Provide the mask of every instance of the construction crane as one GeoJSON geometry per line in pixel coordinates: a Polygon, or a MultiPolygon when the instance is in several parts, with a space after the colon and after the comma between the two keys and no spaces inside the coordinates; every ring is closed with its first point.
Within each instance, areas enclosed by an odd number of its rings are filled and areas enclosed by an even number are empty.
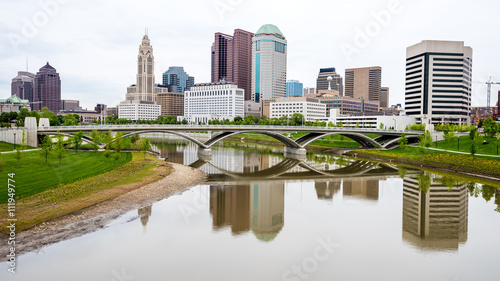
{"type": "Polygon", "coordinates": [[[491,75],[488,82],[486,82],[487,86],[487,111],[490,112],[491,110],[490,104],[491,96],[491,85],[494,84],[500,84],[500,82],[491,82],[491,75]]]}

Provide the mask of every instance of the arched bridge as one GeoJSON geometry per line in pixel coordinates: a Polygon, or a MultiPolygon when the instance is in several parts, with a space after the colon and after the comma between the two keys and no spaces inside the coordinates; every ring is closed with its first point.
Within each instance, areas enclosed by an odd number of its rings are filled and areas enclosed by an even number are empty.
{"type": "Polygon", "coordinates": [[[37,127],[37,135],[53,134],[58,132],[69,134],[80,131],[87,132],[94,130],[102,132],[106,131],[121,132],[125,133],[123,137],[139,134],[152,133],[164,133],[173,134],[182,137],[195,143],[199,146],[199,152],[203,155],[210,155],[210,147],[226,138],[243,133],[257,133],[269,136],[281,142],[285,145],[285,152],[290,154],[305,155],[306,152],[305,147],[312,142],[321,138],[331,135],[340,135],[351,139],[359,143],[364,147],[375,148],[386,148],[396,144],[398,139],[402,133],[405,133],[410,142],[417,140],[422,131],[413,131],[391,130],[368,128],[349,128],[327,127],[287,126],[261,126],[239,125],[105,125],[101,126],[75,126],[41,127],[37,127]],[[190,136],[185,133],[202,131],[221,132],[212,136],[209,140],[203,142],[190,136]],[[302,132],[307,134],[295,140],[283,135],[292,132],[302,132]],[[374,139],[366,135],[375,134],[380,136],[374,139]]]}

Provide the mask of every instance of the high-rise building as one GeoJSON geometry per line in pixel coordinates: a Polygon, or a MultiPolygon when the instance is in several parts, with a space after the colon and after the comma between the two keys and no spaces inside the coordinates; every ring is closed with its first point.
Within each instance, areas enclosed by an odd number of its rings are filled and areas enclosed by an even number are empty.
{"type": "Polygon", "coordinates": [[[297,80],[288,80],[286,84],[286,97],[295,96],[303,96],[303,84],[301,83],[297,80]]]}
{"type": "Polygon", "coordinates": [[[252,41],[253,33],[240,29],[235,29],[233,36],[221,33],[215,33],[215,39],[212,45],[212,82],[227,81],[233,82],[240,88],[245,89],[245,100],[250,100],[251,96],[251,77],[252,41]]]}
{"type": "Polygon", "coordinates": [[[316,87],[316,92],[318,92],[322,90],[334,90],[338,91],[340,96],[342,96],[344,91],[343,84],[343,79],[337,72],[336,74],[336,70],[333,66],[329,68],[321,68],[319,73],[318,75],[316,87]],[[332,77],[331,80],[328,80],[328,77],[332,77]]]}
{"type": "Polygon", "coordinates": [[[29,101],[30,102],[34,101],[33,100],[33,90],[35,74],[25,71],[19,71],[17,76],[16,77],[12,79],[11,88],[11,95],[15,95],[21,99],[24,99],[29,101]]]}
{"type": "Polygon", "coordinates": [[[380,108],[388,108],[389,106],[389,88],[387,87],[381,87],[379,102],[380,100],[380,108]]]}
{"type": "Polygon", "coordinates": [[[61,110],[68,111],[82,110],[82,109],[79,104],[79,101],[77,100],[61,100],[61,110]]]}
{"type": "Polygon", "coordinates": [[[472,48],[464,45],[463,41],[439,41],[427,40],[406,48],[406,74],[405,105],[406,115],[416,116],[417,122],[424,124],[453,123],[470,123],[471,92],[472,84],[472,48]]]}
{"type": "Polygon", "coordinates": [[[271,24],[266,24],[259,29],[252,40],[252,100],[259,103],[261,99],[277,98],[286,96],[286,69],[287,47],[287,43],[286,39],[280,30],[275,26],[271,24]]]}
{"type": "Polygon", "coordinates": [[[362,98],[366,100],[376,101],[380,101],[381,81],[381,74],[382,70],[381,67],[376,66],[374,67],[354,68],[345,70],[345,96],[348,96],[356,98],[362,98]]]}
{"type": "Polygon", "coordinates": [[[126,101],[149,101],[156,102],[156,94],[162,92],[166,92],[169,90],[164,87],[158,87],[155,85],[154,62],[153,49],[149,39],[148,35],[144,35],[141,44],[139,48],[138,61],[136,80],[136,84],[131,85],[127,88],[126,101]]]}
{"type": "Polygon", "coordinates": [[[184,116],[184,94],[180,93],[173,93],[169,92],[167,93],[159,93],[157,96],[157,104],[161,106],[161,115],[164,117],[171,115],[174,116],[184,116]]]}
{"type": "Polygon", "coordinates": [[[56,114],[61,110],[61,81],[56,69],[49,65],[48,61],[47,64],[40,69],[35,76],[34,81],[34,86],[32,108],[34,110],[40,110],[44,107],[48,107],[48,109],[56,114]]]}
{"type": "Polygon", "coordinates": [[[188,90],[193,86],[195,81],[194,77],[188,75],[184,70],[183,66],[174,66],[169,68],[167,71],[163,73],[163,86],[168,86],[169,92],[176,93],[183,93],[188,90]]]}

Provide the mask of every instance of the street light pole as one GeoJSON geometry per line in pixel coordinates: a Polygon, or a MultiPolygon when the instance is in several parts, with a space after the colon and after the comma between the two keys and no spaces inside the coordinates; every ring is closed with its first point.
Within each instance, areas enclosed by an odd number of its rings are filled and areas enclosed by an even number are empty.
{"type": "Polygon", "coordinates": [[[13,132],[14,138],[14,151],[16,148],[16,134],[17,133],[13,132]]]}

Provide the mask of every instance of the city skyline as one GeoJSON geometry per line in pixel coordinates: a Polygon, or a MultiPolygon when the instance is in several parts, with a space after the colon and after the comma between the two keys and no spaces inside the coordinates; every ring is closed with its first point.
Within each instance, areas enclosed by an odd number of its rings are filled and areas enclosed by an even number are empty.
{"type": "MultiPolygon", "coordinates": [[[[271,7],[283,9],[283,15],[276,16],[272,11],[260,11],[260,1],[201,1],[196,5],[185,3],[153,3],[158,7],[148,13],[138,13],[151,6],[137,8],[127,3],[120,4],[120,12],[107,17],[115,6],[111,3],[97,4],[53,0],[54,5],[44,7],[24,1],[10,3],[4,9],[14,11],[5,16],[0,23],[4,31],[1,52],[0,93],[2,97],[10,97],[10,84],[17,72],[26,70],[26,56],[29,60],[29,71],[34,72],[49,60],[61,75],[63,99],[80,99],[82,107],[93,108],[97,102],[116,106],[123,97],[123,93],[136,75],[135,61],[128,59],[137,55],[137,40],[142,37],[146,25],[155,48],[156,75],[160,75],[172,65],[181,65],[200,82],[209,82],[211,74],[209,50],[216,32],[228,33],[238,28],[254,32],[261,26],[269,23],[277,26],[286,34],[289,46],[287,64],[287,79],[296,79],[304,83],[304,87],[314,87],[319,68],[334,66],[342,77],[345,69],[378,65],[384,69],[382,80],[391,89],[390,104],[404,103],[404,71],[406,47],[416,44],[424,40],[452,40],[461,41],[475,49],[473,82],[485,82],[491,74],[494,80],[500,79],[500,71],[494,69],[497,54],[495,48],[499,39],[492,37],[487,39],[488,29],[493,25],[494,7],[485,11],[473,9],[463,1],[454,2],[455,6],[450,8],[446,1],[433,3],[433,11],[427,11],[431,1],[412,3],[405,1],[356,1],[335,6],[343,12],[334,18],[328,17],[329,3],[303,3],[292,1],[294,5],[282,5],[279,1],[271,3],[271,7]],[[366,41],[364,45],[355,43],[355,35],[376,23],[378,18],[380,23],[369,35],[364,34],[366,41]],[[190,9],[190,17],[182,13],[173,13],[164,21],[163,4],[171,9],[190,9]],[[328,28],[338,25],[345,27],[330,36],[324,36],[328,28]],[[178,22],[180,27],[175,30],[163,31],[167,22],[178,22]],[[474,22],[466,22],[455,16],[466,11],[469,17],[475,18],[474,22]],[[294,12],[301,14],[304,20],[298,23],[286,15],[294,12]],[[421,12],[429,15],[425,22],[418,21],[421,12]],[[122,19],[128,16],[136,18],[130,23],[125,23],[122,19]],[[346,46],[351,48],[352,54],[345,54],[346,46]],[[89,23],[84,18],[97,18],[89,23]],[[121,25],[112,25],[113,21],[119,21],[121,25]],[[464,30],[478,30],[478,32],[464,32],[464,30]],[[315,11],[314,15],[308,15],[308,11],[315,11]]],[[[472,106],[486,105],[486,86],[481,83],[474,83],[472,91],[472,106]]]]}

